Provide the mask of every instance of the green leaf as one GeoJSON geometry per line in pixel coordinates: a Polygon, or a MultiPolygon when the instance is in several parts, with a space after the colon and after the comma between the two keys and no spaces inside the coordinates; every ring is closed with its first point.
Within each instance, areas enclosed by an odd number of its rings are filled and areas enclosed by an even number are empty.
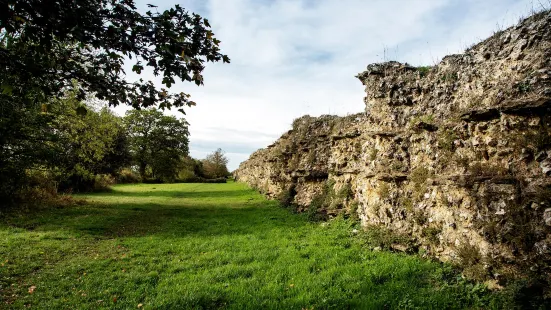
{"type": "Polygon", "coordinates": [[[2,94],[11,95],[13,94],[13,87],[10,85],[4,84],[3,83],[0,87],[2,91],[2,94]]]}
{"type": "Polygon", "coordinates": [[[87,110],[84,106],[80,106],[76,108],[76,111],[77,115],[83,116],[87,114],[88,111],[87,110]]]}

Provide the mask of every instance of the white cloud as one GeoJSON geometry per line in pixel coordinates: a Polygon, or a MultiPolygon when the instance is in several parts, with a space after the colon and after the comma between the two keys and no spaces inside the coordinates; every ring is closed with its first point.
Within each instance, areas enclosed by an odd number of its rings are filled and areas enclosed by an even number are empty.
{"type": "MultiPolygon", "coordinates": [[[[208,63],[205,73],[205,86],[199,88],[187,83],[178,83],[173,90],[189,92],[198,105],[187,109],[186,118],[190,124],[192,156],[201,158],[221,146],[228,154],[231,171],[254,150],[268,145],[289,129],[293,119],[305,114],[315,115],[356,113],[363,110],[363,87],[354,76],[371,63],[387,60],[396,60],[416,65],[433,64],[447,54],[461,52],[465,47],[487,37],[500,26],[504,28],[515,23],[520,15],[527,15],[532,5],[531,0],[382,0],[374,1],[352,0],[196,0],[183,2],[181,5],[208,18],[218,39],[222,41],[221,48],[232,60],[231,64],[208,63]]],[[[162,2],[161,8],[172,6],[172,2],[162,2]]]]}

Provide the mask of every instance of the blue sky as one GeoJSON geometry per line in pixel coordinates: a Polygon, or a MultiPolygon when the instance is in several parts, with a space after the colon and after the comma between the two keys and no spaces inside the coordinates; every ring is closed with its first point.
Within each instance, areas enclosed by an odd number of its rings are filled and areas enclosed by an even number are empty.
{"type": "MultiPolygon", "coordinates": [[[[220,146],[230,159],[229,168],[233,170],[254,151],[270,144],[291,127],[293,119],[306,114],[317,116],[323,114],[346,115],[363,111],[363,86],[354,76],[371,63],[392,60],[407,62],[413,65],[435,65],[446,55],[457,53],[489,36],[495,31],[516,24],[520,17],[528,15],[532,9],[540,9],[539,1],[525,0],[274,0],[190,0],[170,1],[138,0],[138,6],[143,9],[148,2],[159,6],[159,10],[178,4],[209,19],[223,52],[231,58],[232,64],[209,63],[204,73],[205,85],[201,87],[188,83],[177,83],[171,90],[188,92],[199,105],[187,109],[185,117],[190,124],[190,152],[193,157],[202,158],[220,146]]],[[[542,0],[548,7],[550,0],[542,0]]],[[[167,112],[182,117],[178,112],[167,112]]]]}

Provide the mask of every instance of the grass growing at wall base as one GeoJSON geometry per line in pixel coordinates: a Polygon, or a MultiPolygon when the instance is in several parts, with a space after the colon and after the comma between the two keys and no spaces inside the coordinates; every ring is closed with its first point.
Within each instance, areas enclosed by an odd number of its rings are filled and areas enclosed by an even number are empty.
{"type": "Polygon", "coordinates": [[[290,309],[365,308],[370,309],[393,308],[503,308],[502,295],[488,292],[483,285],[465,282],[448,266],[404,254],[371,251],[360,237],[352,234],[355,223],[338,218],[326,223],[310,223],[305,216],[293,214],[273,201],[268,201],[244,185],[231,182],[226,184],[148,184],[115,186],[113,191],[80,197],[88,199],[88,204],[65,208],[44,210],[29,214],[15,214],[0,220],[0,308],[20,309],[26,306],[41,309],[73,308],[78,309],[264,309],[269,308],[290,309]]]}

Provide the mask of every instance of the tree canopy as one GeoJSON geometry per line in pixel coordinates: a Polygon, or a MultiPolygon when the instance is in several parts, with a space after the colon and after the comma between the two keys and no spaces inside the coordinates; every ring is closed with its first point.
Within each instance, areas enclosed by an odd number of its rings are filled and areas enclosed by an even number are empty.
{"type": "Polygon", "coordinates": [[[108,101],[110,105],[127,104],[136,108],[155,106],[161,108],[177,107],[183,112],[182,106],[195,104],[187,93],[169,93],[167,89],[156,87],[153,82],[142,79],[132,82],[125,81],[123,66],[125,59],[133,61],[133,71],[139,74],[146,68],[151,68],[155,76],[162,75],[162,85],[169,89],[177,79],[203,85],[204,62],[229,61],[228,57],[220,53],[219,40],[215,38],[208,21],[197,14],[190,13],[179,5],[159,13],[154,5],[148,5],[151,10],[143,14],[138,11],[133,0],[0,0],[0,85],[2,94],[12,96],[29,101],[36,101],[52,96],[61,97],[67,88],[78,82],[80,98],[87,92],[94,92],[97,98],[108,101]]]}
{"type": "Polygon", "coordinates": [[[151,169],[152,178],[166,179],[170,180],[175,178],[178,172],[179,165],[181,158],[188,154],[188,125],[186,121],[172,116],[166,116],[160,111],[148,109],[149,110],[131,110],[127,112],[124,119],[130,138],[130,147],[135,164],[139,167],[139,171],[142,178],[146,177],[147,168],[151,169]]]}
{"type": "MultiPolygon", "coordinates": [[[[95,109],[84,99],[92,96],[112,106],[127,105],[151,115],[163,114],[159,110],[174,108],[184,113],[184,107],[195,105],[187,93],[169,91],[178,80],[203,85],[203,71],[207,62],[229,62],[229,58],[221,52],[208,20],[177,5],[166,10],[159,10],[153,5],[148,5],[148,11],[140,11],[133,0],[0,0],[0,202],[15,196],[29,184],[30,175],[37,171],[47,171],[55,175],[55,182],[64,182],[70,188],[86,186],[102,174],[117,174],[123,166],[129,167],[129,151],[135,154],[136,134],[129,136],[121,118],[114,115],[106,109],[95,109]],[[138,79],[129,82],[125,69],[129,63],[138,79]],[[152,72],[162,84],[156,84],[143,76],[145,71],[152,72]]],[[[153,132],[147,148],[156,152],[148,157],[147,167],[156,175],[169,176],[174,174],[172,164],[181,162],[181,157],[187,155],[188,132],[186,121],[168,117],[159,117],[158,129],[153,132]]]]}
{"type": "Polygon", "coordinates": [[[228,160],[226,156],[224,155],[224,151],[220,148],[219,148],[207,156],[203,161],[203,165],[204,173],[207,177],[212,178],[217,178],[228,177],[229,173],[227,166],[228,160]]]}

